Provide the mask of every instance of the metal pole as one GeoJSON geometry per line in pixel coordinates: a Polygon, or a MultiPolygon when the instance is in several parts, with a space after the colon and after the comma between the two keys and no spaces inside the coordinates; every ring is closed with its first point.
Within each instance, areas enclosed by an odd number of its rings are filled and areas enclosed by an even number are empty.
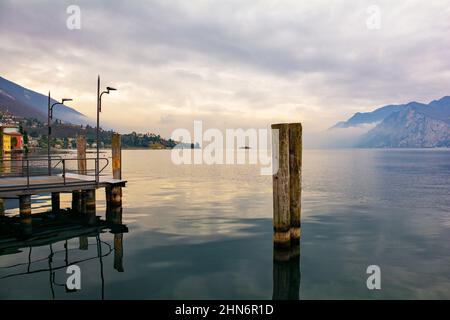
{"type": "Polygon", "coordinates": [[[50,149],[51,131],[51,122],[50,124],[51,118],[51,99],[50,92],[49,90],[48,99],[48,140],[47,145],[48,163],[48,174],[50,177],[51,173],[51,168],[50,153],[50,149]]]}
{"type": "Polygon", "coordinates": [[[96,181],[98,184],[99,180],[99,127],[100,107],[101,102],[100,99],[100,76],[98,76],[97,97],[97,119],[96,138],[96,147],[97,151],[96,160],[96,181]]]}

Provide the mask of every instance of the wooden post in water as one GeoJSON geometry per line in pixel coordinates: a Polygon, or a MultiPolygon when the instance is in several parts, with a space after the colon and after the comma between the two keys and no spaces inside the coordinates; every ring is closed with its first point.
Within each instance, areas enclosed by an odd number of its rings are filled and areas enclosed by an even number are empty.
{"type": "Polygon", "coordinates": [[[85,175],[87,171],[86,149],[86,137],[81,135],[80,135],[78,136],[77,137],[77,156],[78,162],[77,160],[78,168],[78,173],[82,175],[85,175]]]}
{"type": "Polygon", "coordinates": [[[112,162],[113,178],[115,179],[119,179],[119,181],[122,177],[121,167],[122,165],[121,160],[122,162],[121,151],[121,135],[115,132],[112,136],[112,162]]]}
{"type": "Polygon", "coordinates": [[[301,180],[302,158],[302,127],[301,123],[291,123],[289,126],[289,171],[290,203],[290,235],[292,244],[299,245],[300,241],[301,213],[301,180]]]}
{"type": "Polygon", "coordinates": [[[292,123],[290,124],[278,124],[272,125],[272,141],[273,164],[274,172],[273,176],[274,232],[274,245],[273,286],[273,299],[299,299],[300,277],[300,247],[301,187],[302,155],[302,127],[300,123],[292,123]]]}
{"type": "Polygon", "coordinates": [[[291,227],[290,210],[290,194],[289,185],[290,181],[289,176],[289,124],[272,124],[272,161],[274,170],[273,175],[273,222],[274,232],[273,239],[275,248],[290,248],[290,231],[291,227]]]}
{"type": "MultiPolygon", "coordinates": [[[[121,169],[122,165],[121,146],[121,135],[116,133],[112,134],[112,167],[113,179],[122,180],[122,174],[121,169]]],[[[110,206],[115,207],[122,206],[122,187],[118,186],[112,186],[106,188],[106,195],[107,207],[110,206]]]]}

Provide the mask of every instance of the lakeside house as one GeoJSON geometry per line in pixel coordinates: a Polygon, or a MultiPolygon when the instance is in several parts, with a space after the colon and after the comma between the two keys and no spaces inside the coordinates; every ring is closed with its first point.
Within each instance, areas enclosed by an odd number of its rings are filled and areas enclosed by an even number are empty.
{"type": "Polygon", "coordinates": [[[24,152],[24,142],[23,135],[20,133],[19,126],[11,124],[0,124],[0,138],[1,148],[2,154],[5,154],[19,152],[24,152]]]}

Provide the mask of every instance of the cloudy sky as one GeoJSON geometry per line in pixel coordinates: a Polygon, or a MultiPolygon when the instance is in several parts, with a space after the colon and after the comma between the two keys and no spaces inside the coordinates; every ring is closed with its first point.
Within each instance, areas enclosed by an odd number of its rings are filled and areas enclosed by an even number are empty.
{"type": "Polygon", "coordinates": [[[263,127],[271,123],[286,121],[301,121],[308,132],[319,132],[359,111],[368,111],[385,104],[415,100],[425,102],[450,94],[450,1],[401,0],[397,1],[288,1],[224,0],[84,1],[62,1],[0,0],[0,75],[33,90],[44,93],[50,90],[56,99],[69,96],[77,100],[71,105],[89,116],[95,116],[96,76],[101,74],[104,85],[116,86],[120,91],[104,98],[102,118],[110,126],[121,131],[150,131],[168,135],[176,128],[192,128],[192,120],[204,120],[205,126],[218,128],[263,127]],[[81,29],[67,29],[67,7],[77,4],[81,11],[81,29]]]}

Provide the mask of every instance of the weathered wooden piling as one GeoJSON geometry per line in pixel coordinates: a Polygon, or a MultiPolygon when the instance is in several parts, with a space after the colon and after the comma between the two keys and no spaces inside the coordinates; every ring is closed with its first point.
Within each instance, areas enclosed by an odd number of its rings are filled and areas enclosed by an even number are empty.
{"type": "MultiPolygon", "coordinates": [[[[112,136],[112,167],[113,179],[118,179],[119,181],[122,177],[122,172],[121,170],[122,166],[121,143],[121,138],[120,134],[114,133],[112,136]]],[[[118,186],[110,186],[105,189],[106,193],[106,198],[107,206],[111,206],[115,207],[122,206],[122,187],[118,186]]]]}
{"type": "Polygon", "coordinates": [[[302,158],[302,128],[301,123],[291,123],[289,126],[289,173],[290,181],[289,179],[290,197],[290,215],[291,227],[290,232],[291,242],[298,245],[300,240],[301,220],[301,180],[302,158]]]}
{"type": "Polygon", "coordinates": [[[52,209],[52,213],[56,214],[60,212],[60,193],[58,192],[54,192],[52,193],[51,194],[51,199],[52,209]]]}
{"type": "Polygon", "coordinates": [[[113,178],[116,179],[122,179],[122,174],[121,169],[122,165],[121,144],[121,135],[116,133],[115,132],[112,136],[112,162],[113,178]]]}
{"type": "Polygon", "coordinates": [[[272,149],[273,147],[272,155],[274,171],[273,174],[273,222],[274,232],[273,239],[275,247],[290,247],[290,231],[291,227],[290,212],[289,169],[289,124],[272,124],[272,149]]]}
{"type": "MultiPolygon", "coordinates": [[[[302,128],[300,123],[283,124],[272,124],[272,155],[274,172],[273,175],[273,208],[274,246],[277,248],[289,248],[293,245],[298,245],[300,238],[301,194],[301,177],[302,155],[302,128]]],[[[280,257],[285,256],[289,257],[290,253],[287,250],[285,254],[278,252],[280,257]]]]}
{"type": "Polygon", "coordinates": [[[77,157],[78,173],[84,175],[86,174],[87,170],[86,147],[87,149],[86,138],[87,137],[78,134],[77,139],[77,157]]]}

